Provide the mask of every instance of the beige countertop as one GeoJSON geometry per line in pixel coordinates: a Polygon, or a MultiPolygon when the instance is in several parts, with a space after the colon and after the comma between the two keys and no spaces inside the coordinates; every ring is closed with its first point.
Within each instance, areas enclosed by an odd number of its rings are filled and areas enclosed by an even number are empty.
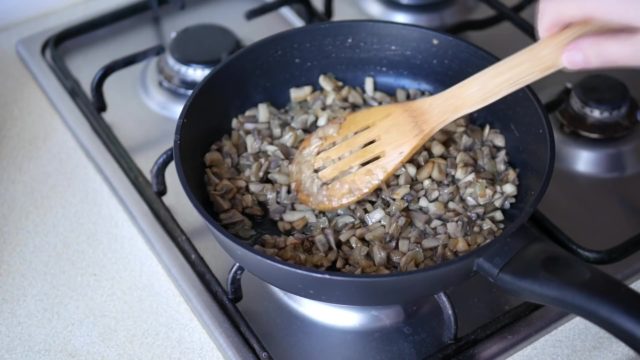
{"type": "MultiPolygon", "coordinates": [[[[0,89],[0,242],[0,359],[104,358],[109,359],[220,359],[219,352],[161,266],[122,206],[84,153],[17,56],[14,41],[28,34],[18,24],[0,32],[0,65],[2,80],[0,89]]],[[[44,24],[55,20],[45,15],[37,19],[44,24]]]]}
{"type": "MultiPolygon", "coordinates": [[[[0,276],[0,359],[96,358],[141,359],[219,359],[221,355],[146,244],[142,236],[106,183],[84,153],[17,56],[15,49],[15,41],[29,34],[20,23],[0,31],[0,110],[0,276]]],[[[631,351],[603,331],[580,319],[575,319],[517,354],[512,359],[630,359],[635,357],[631,351]]],[[[44,28],[55,20],[52,15],[42,15],[36,20],[44,28]]],[[[104,7],[127,1],[117,0],[104,7]]]]}

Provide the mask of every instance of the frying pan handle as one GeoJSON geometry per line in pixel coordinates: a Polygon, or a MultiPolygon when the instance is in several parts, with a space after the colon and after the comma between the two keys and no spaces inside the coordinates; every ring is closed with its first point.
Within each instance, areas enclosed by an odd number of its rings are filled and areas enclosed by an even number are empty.
{"type": "Polygon", "coordinates": [[[515,236],[526,239],[522,246],[511,254],[510,259],[503,262],[498,259],[493,262],[481,261],[478,270],[513,295],[534,302],[557,307],[580,316],[604,329],[625,343],[640,354],[640,294],[633,290],[623,283],[593,266],[585,263],[536,233],[529,227],[517,232],[515,236]]]}

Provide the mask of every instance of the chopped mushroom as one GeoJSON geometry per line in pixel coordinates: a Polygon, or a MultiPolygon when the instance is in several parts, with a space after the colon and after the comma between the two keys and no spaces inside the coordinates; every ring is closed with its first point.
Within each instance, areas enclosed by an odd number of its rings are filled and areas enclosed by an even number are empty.
{"type": "Polygon", "coordinates": [[[350,112],[370,106],[420,98],[426,94],[416,89],[397,89],[392,96],[375,89],[375,78],[366,77],[363,88],[346,86],[329,73],[318,77],[319,91],[308,85],[290,89],[290,104],[279,110],[266,103],[258,104],[232,120],[232,131],[214,144],[204,156],[206,190],[219,222],[234,235],[255,241],[254,247],[268,255],[300,265],[359,274],[383,274],[399,271],[409,271],[434,265],[468,252],[490,241],[501,234],[505,219],[503,211],[511,207],[518,193],[518,173],[508,162],[507,140],[499,130],[486,125],[478,126],[463,118],[445,126],[378,189],[364,199],[336,211],[324,212],[314,210],[298,202],[289,174],[289,168],[298,147],[307,134],[350,112]],[[273,220],[280,234],[258,235],[253,228],[255,220],[265,218],[273,220]]]}

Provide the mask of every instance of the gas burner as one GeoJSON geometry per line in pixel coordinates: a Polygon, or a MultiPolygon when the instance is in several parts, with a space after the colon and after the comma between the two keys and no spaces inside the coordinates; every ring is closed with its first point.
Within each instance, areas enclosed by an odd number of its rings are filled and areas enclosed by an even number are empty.
{"type": "Polygon", "coordinates": [[[363,10],[370,16],[378,19],[396,22],[418,25],[438,29],[444,29],[467,18],[479,2],[472,0],[358,0],[359,7],[363,10]]]}
{"type": "Polygon", "coordinates": [[[187,27],[172,35],[167,51],[158,58],[145,62],[141,77],[141,89],[142,97],[146,104],[154,110],[172,119],[177,120],[188,96],[200,81],[217,65],[241,47],[241,43],[233,32],[224,27],[213,24],[200,24],[187,27]]]}
{"type": "Polygon", "coordinates": [[[607,75],[590,75],[569,88],[561,97],[562,104],[554,115],[557,120],[553,125],[560,130],[555,132],[558,149],[557,162],[560,167],[599,177],[622,176],[640,171],[640,129],[636,125],[640,119],[640,111],[636,100],[632,98],[628,89],[621,81],[607,75]]]}
{"type": "Polygon", "coordinates": [[[625,84],[611,76],[601,75],[591,75],[578,82],[569,92],[568,99],[560,109],[558,118],[562,123],[566,131],[574,132],[583,136],[596,139],[615,138],[629,134],[637,122],[638,104],[631,96],[629,91],[625,84]]]}
{"type": "Polygon", "coordinates": [[[362,359],[389,358],[410,359],[422,357],[418,354],[428,354],[435,348],[440,348],[454,340],[457,332],[457,321],[455,312],[447,295],[441,293],[410,304],[379,306],[357,306],[336,304],[312,300],[288,293],[268,285],[268,290],[278,300],[263,305],[260,310],[265,314],[256,325],[256,329],[266,340],[281,336],[278,332],[272,330],[274,325],[294,327],[301,326],[299,322],[282,322],[282,319],[294,314],[294,318],[303,319],[307,323],[313,324],[314,331],[297,331],[291,334],[286,341],[272,341],[270,350],[274,358],[288,359],[301,357],[292,356],[292,349],[304,349],[306,359],[362,359]]]}
{"type": "Polygon", "coordinates": [[[198,83],[218,64],[240,48],[240,42],[233,32],[224,27],[213,24],[199,24],[184,28],[173,36],[166,52],[158,61],[158,70],[161,76],[160,83],[163,87],[178,94],[189,95],[198,83]]]}

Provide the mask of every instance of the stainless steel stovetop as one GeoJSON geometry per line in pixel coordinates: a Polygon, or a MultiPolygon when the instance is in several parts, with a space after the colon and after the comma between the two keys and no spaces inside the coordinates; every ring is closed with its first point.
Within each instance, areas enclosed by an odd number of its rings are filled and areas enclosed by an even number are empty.
{"type": "MultiPolygon", "coordinates": [[[[111,61],[153,46],[160,42],[152,13],[141,3],[98,18],[100,14],[88,14],[83,29],[67,25],[22,39],[18,47],[19,53],[72,131],[147,236],[148,242],[221,351],[230,358],[244,359],[272,355],[275,359],[314,358],[412,358],[460,356],[491,358],[507,356],[566,320],[566,314],[551,308],[532,305],[508,296],[482,277],[476,277],[442,294],[419,303],[384,307],[366,308],[320,303],[282,292],[246,273],[233,272],[230,282],[234,289],[240,284],[241,292],[222,293],[216,290],[214,280],[201,281],[207,271],[193,266],[193,256],[180,247],[188,237],[220,283],[226,283],[234,263],[221,249],[183,193],[174,169],[170,165],[166,176],[168,192],[162,199],[174,219],[149,189],[147,177],[158,156],[172,145],[176,119],[185,97],[158,86],[157,55],[113,73],[103,84],[107,110],[101,114],[87,105],[93,77],[100,68],[111,61]],[[114,135],[121,147],[105,144],[104,136],[114,135]],[[122,160],[122,150],[132,159],[131,163],[122,160]],[[55,68],[61,63],[67,67],[68,73],[55,68]],[[176,230],[173,220],[185,231],[176,230]]],[[[550,187],[539,209],[568,235],[583,246],[596,249],[609,248],[640,232],[640,191],[640,126],[621,140],[593,140],[566,134],[556,126],[557,164],[550,187]]],[[[263,3],[257,0],[187,1],[183,11],[171,3],[160,8],[162,31],[167,35],[198,23],[216,23],[230,28],[245,45],[271,34],[305,24],[299,14],[287,8],[247,22],[244,12],[263,3]]],[[[439,17],[416,8],[405,13],[378,0],[334,1],[334,20],[380,17],[396,21],[425,21],[448,24],[492,15],[492,9],[475,1],[459,0],[459,7],[439,17]]],[[[506,20],[485,30],[463,32],[461,36],[501,57],[531,43],[529,39],[506,20]]],[[[534,88],[544,103],[555,98],[567,83],[573,83],[586,75],[561,73],[535,84],[534,88]]],[[[627,282],[640,277],[640,254],[635,254],[625,260],[604,268],[627,282]]],[[[606,72],[624,81],[635,98],[640,99],[640,73],[636,71],[606,72]]],[[[530,20],[534,17],[531,5],[522,15],[530,20]]]]}

